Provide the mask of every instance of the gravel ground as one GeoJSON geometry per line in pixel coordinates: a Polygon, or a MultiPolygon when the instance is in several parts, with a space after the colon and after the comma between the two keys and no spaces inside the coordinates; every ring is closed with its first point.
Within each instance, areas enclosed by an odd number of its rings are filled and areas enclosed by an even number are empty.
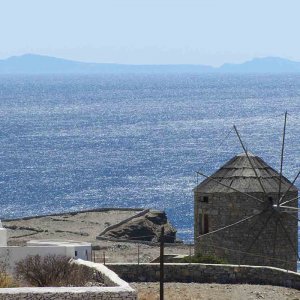
{"type": "MultiPolygon", "coordinates": [[[[166,300],[179,300],[202,300],[235,300],[258,299],[287,300],[300,300],[300,291],[288,288],[265,285],[257,285],[237,284],[233,285],[225,284],[211,284],[189,283],[165,283],[165,291],[164,295],[166,300]]],[[[138,300],[154,300],[159,299],[159,283],[130,283],[131,286],[138,291],[138,300]]]]}

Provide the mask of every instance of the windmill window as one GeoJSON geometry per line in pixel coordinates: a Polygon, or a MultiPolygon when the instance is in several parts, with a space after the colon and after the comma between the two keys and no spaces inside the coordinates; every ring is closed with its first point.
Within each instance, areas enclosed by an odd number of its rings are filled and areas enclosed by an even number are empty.
{"type": "Polygon", "coordinates": [[[205,234],[209,232],[209,219],[207,214],[200,214],[200,225],[199,223],[200,227],[200,232],[198,233],[202,234],[205,234]]]}
{"type": "Polygon", "coordinates": [[[200,202],[208,203],[209,198],[207,197],[209,196],[204,196],[200,199],[203,200],[200,202]]]}
{"type": "Polygon", "coordinates": [[[78,253],[79,252],[75,251],[75,257],[77,257],[78,253]]]}
{"type": "Polygon", "coordinates": [[[270,204],[273,205],[274,202],[273,197],[269,196],[268,199],[270,204]]]}

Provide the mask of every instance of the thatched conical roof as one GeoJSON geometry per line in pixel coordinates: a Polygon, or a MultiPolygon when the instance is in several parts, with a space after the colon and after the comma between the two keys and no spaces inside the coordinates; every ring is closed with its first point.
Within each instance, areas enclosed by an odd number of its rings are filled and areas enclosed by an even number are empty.
{"type": "MultiPolygon", "coordinates": [[[[263,192],[258,180],[245,153],[243,153],[234,157],[212,175],[211,177],[220,182],[228,186],[230,186],[244,193],[252,193],[263,192]]],[[[248,155],[261,181],[264,188],[267,193],[278,193],[280,177],[279,173],[271,167],[259,157],[248,151],[248,155]]],[[[196,192],[207,193],[234,193],[235,191],[220,184],[208,178],[206,179],[195,188],[196,192]]],[[[282,176],[281,181],[281,192],[283,193],[290,187],[291,183],[288,179],[282,176]]],[[[290,189],[291,192],[298,191],[297,187],[293,185],[290,189]]]]}

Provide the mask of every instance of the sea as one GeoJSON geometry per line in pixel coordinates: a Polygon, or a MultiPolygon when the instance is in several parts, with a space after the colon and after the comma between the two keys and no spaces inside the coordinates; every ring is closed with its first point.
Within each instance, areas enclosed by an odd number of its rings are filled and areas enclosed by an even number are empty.
{"type": "MultiPolygon", "coordinates": [[[[0,77],[0,218],[12,218],[81,210],[103,207],[132,207],[165,210],[170,221],[178,229],[178,237],[187,242],[193,241],[193,188],[204,179],[195,172],[211,174],[233,156],[243,151],[232,127],[236,125],[247,149],[260,156],[274,168],[279,170],[285,110],[288,112],[283,170],[285,176],[292,180],[300,168],[300,75],[290,74],[250,74],[244,75],[222,74],[186,74],[113,74],[91,75],[9,75],[0,77]]],[[[299,179],[296,183],[300,187],[299,179]]]]}

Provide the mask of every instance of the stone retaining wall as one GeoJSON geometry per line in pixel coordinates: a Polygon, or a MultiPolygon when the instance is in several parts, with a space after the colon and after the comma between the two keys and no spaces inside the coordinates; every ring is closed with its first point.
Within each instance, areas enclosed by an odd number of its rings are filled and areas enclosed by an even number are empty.
{"type": "Polygon", "coordinates": [[[121,279],[111,270],[104,266],[104,265],[82,260],[77,260],[74,262],[94,269],[101,278],[101,280],[108,287],[53,287],[39,288],[35,287],[13,288],[4,288],[0,289],[0,300],[22,300],[26,299],[35,300],[64,299],[86,299],[109,300],[136,300],[137,296],[135,290],[130,287],[128,283],[121,279]]]}
{"type": "Polygon", "coordinates": [[[137,299],[135,295],[134,297],[131,292],[125,291],[121,288],[102,288],[96,287],[82,288],[54,287],[47,288],[18,288],[0,289],[0,299],[11,300],[40,300],[69,299],[76,299],[81,300],[86,299],[109,300],[126,299],[130,300],[137,299]]]}
{"type": "MultiPolygon", "coordinates": [[[[189,282],[208,283],[212,282],[217,283],[238,283],[261,284],[267,284],[279,286],[285,286],[300,289],[300,274],[295,272],[285,270],[273,267],[240,265],[226,265],[204,264],[185,264],[165,263],[165,282],[189,282]]],[[[123,279],[130,282],[150,282],[159,281],[160,271],[159,273],[160,264],[107,264],[108,267],[119,275],[123,279]]]]}
{"type": "Polygon", "coordinates": [[[98,208],[82,210],[72,211],[67,211],[58,213],[48,214],[33,216],[28,216],[15,218],[1,219],[4,222],[16,221],[20,220],[24,220],[37,219],[45,217],[62,216],[66,214],[74,215],[82,213],[94,212],[98,212],[117,211],[135,211],[139,212],[145,210],[142,208],[122,208],[112,207],[109,207],[105,208],[98,208]]]}

